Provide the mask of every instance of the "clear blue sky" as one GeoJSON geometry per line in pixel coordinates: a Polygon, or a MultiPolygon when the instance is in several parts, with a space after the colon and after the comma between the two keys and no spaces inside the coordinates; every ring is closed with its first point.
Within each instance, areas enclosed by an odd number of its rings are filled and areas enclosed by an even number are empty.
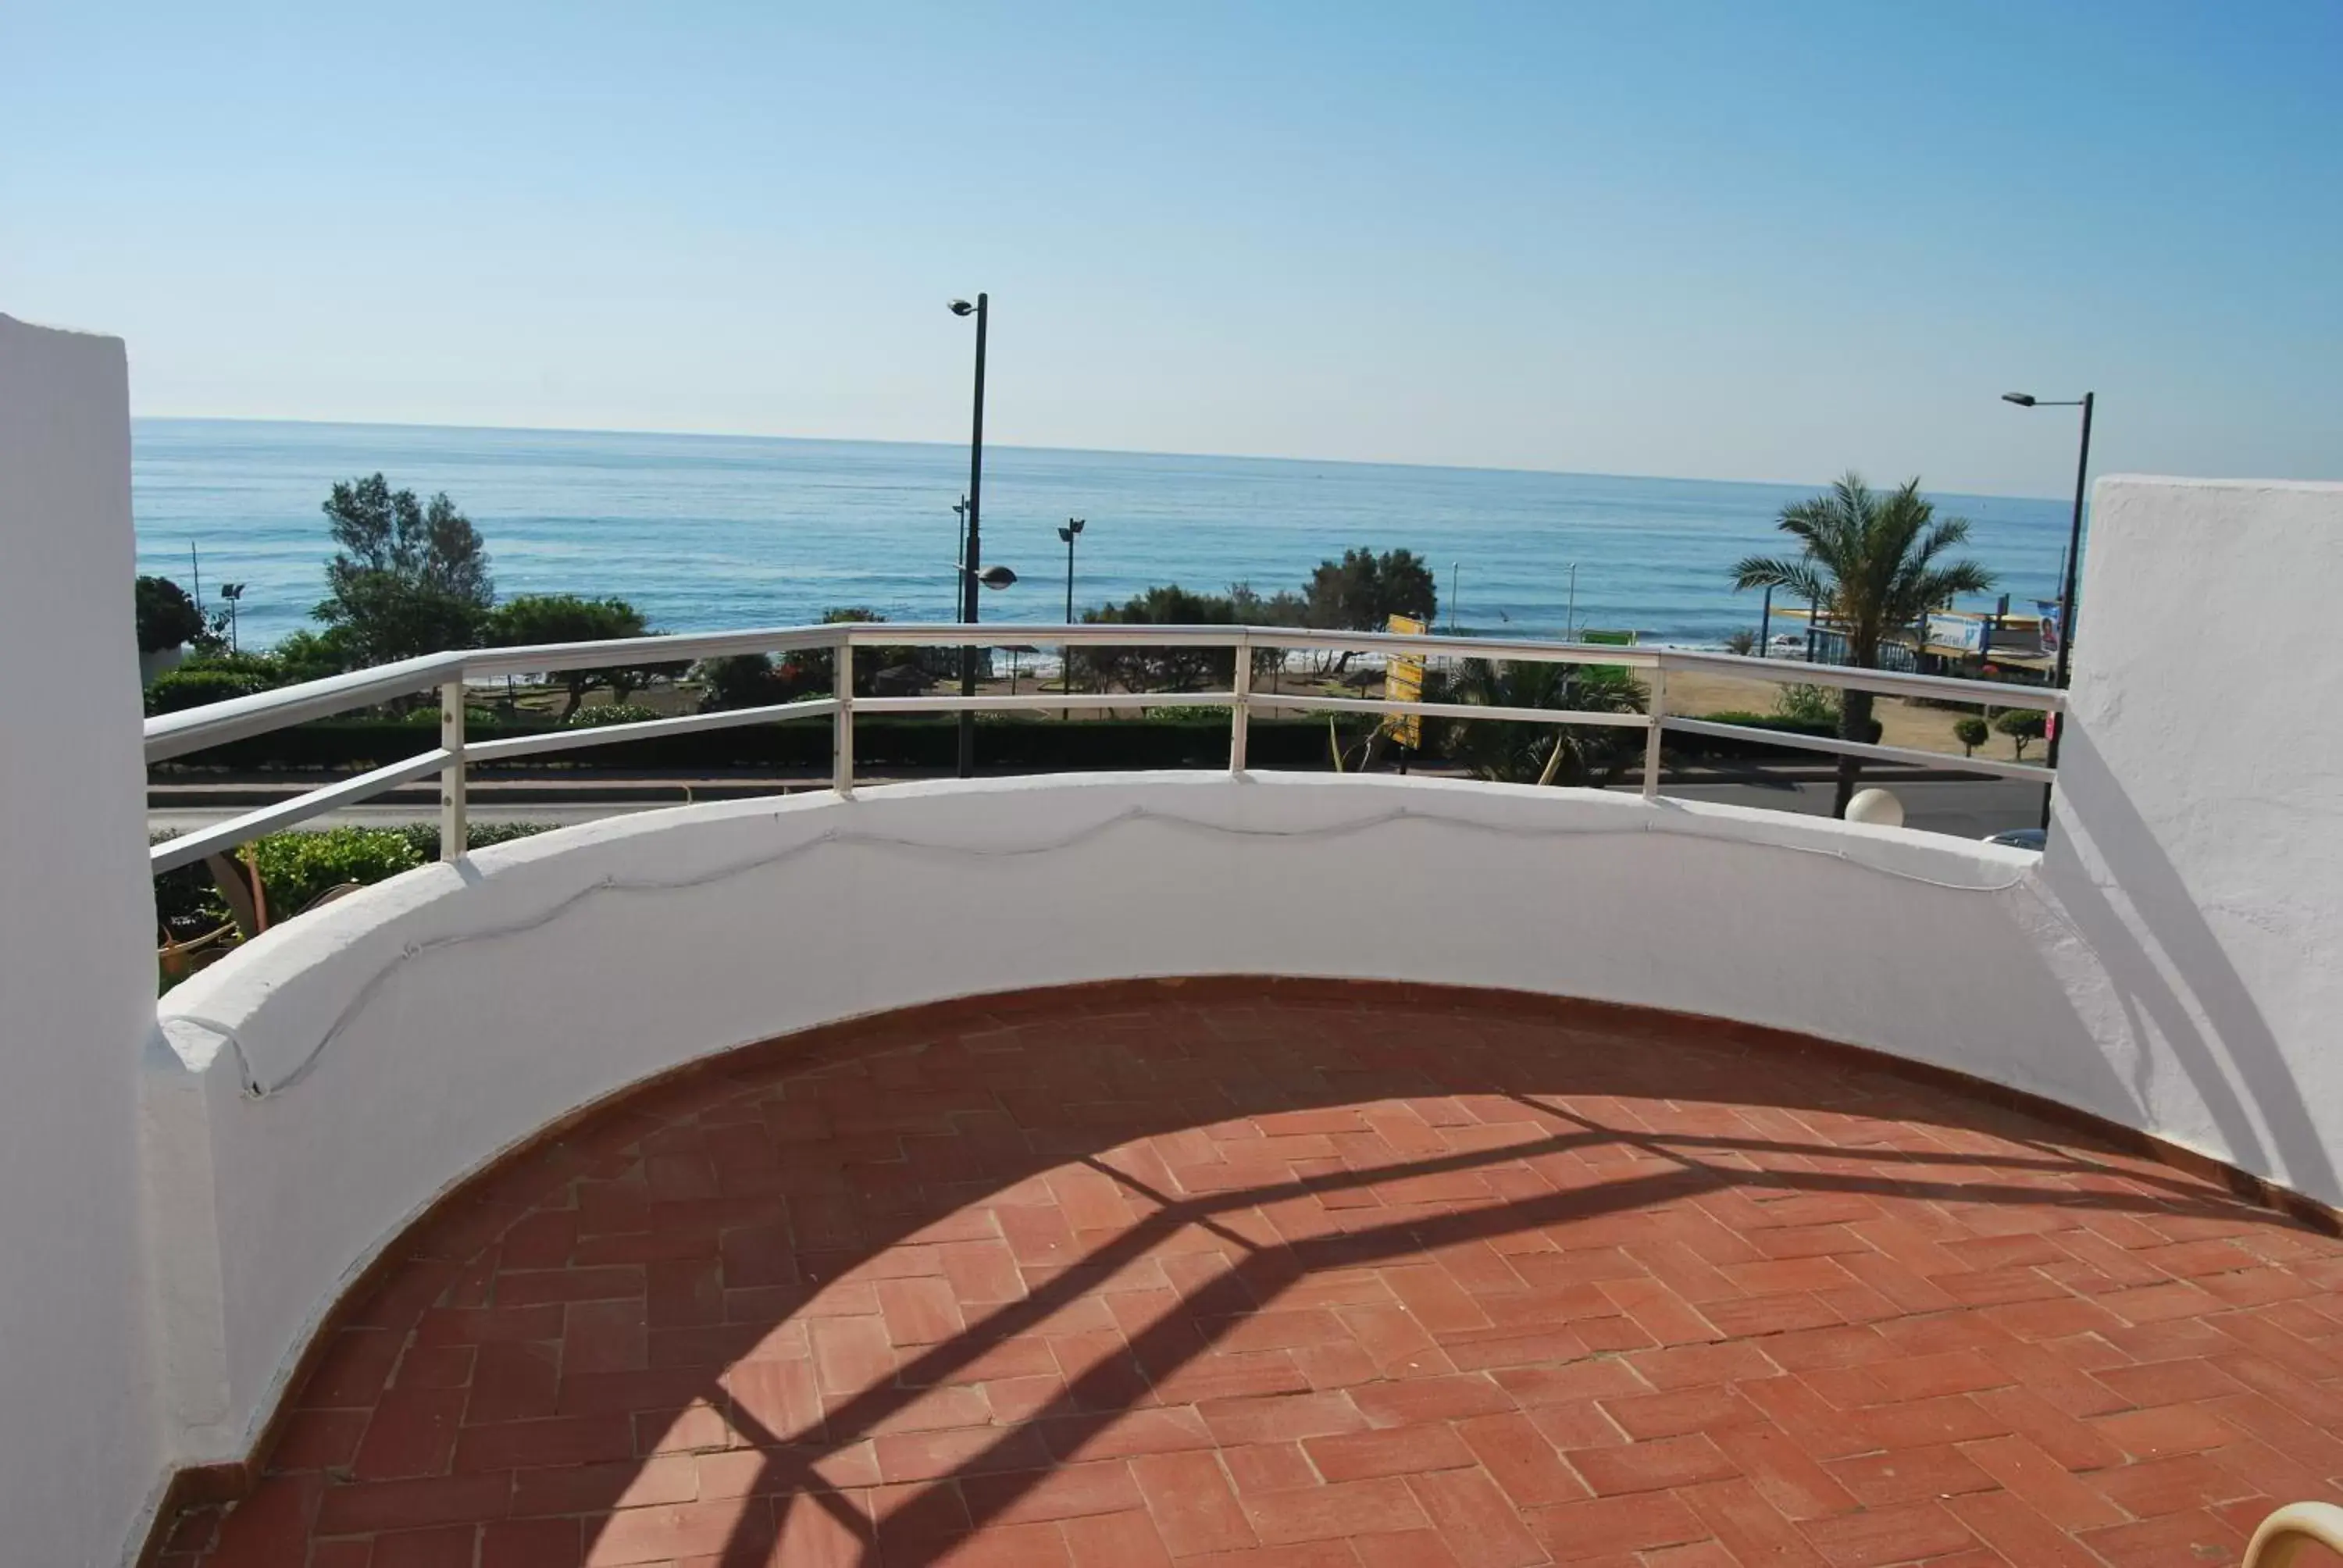
{"type": "Polygon", "coordinates": [[[10,1],[0,8],[0,311],[126,336],[140,413],[725,431],[900,439],[964,439],[968,332],[942,302],[986,287],[995,297],[990,434],[999,442],[1808,481],[1852,466],[1944,488],[2058,495],[2071,484],[2072,432],[2064,414],[2017,412],[1998,392],[2101,393],[2104,469],[2343,477],[2343,5],[2331,0],[1704,4],[1018,5],[219,5],[10,1]]]}

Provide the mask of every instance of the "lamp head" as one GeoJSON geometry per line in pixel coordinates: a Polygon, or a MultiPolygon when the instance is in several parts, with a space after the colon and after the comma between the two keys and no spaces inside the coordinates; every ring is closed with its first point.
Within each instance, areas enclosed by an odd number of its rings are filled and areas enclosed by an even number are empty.
{"type": "Polygon", "coordinates": [[[976,573],[977,580],[985,588],[997,590],[1007,588],[1018,580],[1015,572],[1005,566],[995,565],[984,568],[976,573]]]}
{"type": "Polygon", "coordinates": [[[2031,394],[2014,392],[2003,393],[2003,400],[2020,407],[2030,407],[2036,406],[2036,398],[2031,394]]]}
{"type": "Polygon", "coordinates": [[[954,316],[965,317],[974,312],[975,307],[966,300],[956,298],[949,302],[949,307],[954,316]]]}

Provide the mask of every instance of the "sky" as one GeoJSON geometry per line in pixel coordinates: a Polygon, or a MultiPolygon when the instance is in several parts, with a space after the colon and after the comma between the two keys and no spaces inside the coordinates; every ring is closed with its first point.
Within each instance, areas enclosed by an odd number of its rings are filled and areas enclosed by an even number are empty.
{"type": "Polygon", "coordinates": [[[945,302],[991,294],[988,438],[997,443],[1813,482],[1850,467],[1942,490],[2056,496],[2073,486],[2073,410],[2015,410],[1998,394],[2100,395],[2094,470],[2343,478],[2343,5],[2335,0],[1701,3],[1135,5],[277,5],[8,0],[0,6],[0,312],[126,337],[137,414],[965,440],[972,332],[945,302]]]}

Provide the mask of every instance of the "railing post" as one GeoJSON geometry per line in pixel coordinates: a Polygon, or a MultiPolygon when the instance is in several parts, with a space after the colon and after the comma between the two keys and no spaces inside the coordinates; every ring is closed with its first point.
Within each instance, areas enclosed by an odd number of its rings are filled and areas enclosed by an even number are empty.
{"type": "Polygon", "coordinates": [[[468,849],[465,746],[465,684],[461,673],[440,685],[440,743],[449,757],[440,774],[440,859],[447,863],[459,860],[468,849]]]}
{"type": "Polygon", "coordinates": [[[1230,768],[1232,775],[1242,777],[1247,770],[1247,755],[1252,676],[1252,647],[1248,632],[1238,635],[1233,666],[1230,768]]]}
{"type": "Polygon", "coordinates": [[[1665,668],[1656,661],[1652,668],[1647,709],[1648,724],[1643,769],[1642,793],[1646,799],[1656,799],[1659,795],[1663,725],[1665,710],[1665,668]]]}
{"type": "Polygon", "coordinates": [[[834,722],[833,789],[841,799],[850,799],[853,795],[855,767],[852,710],[853,701],[853,637],[850,631],[841,633],[833,655],[833,694],[837,703],[834,722]]]}

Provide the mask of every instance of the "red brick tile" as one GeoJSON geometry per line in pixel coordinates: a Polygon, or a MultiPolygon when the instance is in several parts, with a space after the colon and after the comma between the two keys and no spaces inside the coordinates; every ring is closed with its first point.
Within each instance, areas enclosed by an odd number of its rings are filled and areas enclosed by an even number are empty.
{"type": "Polygon", "coordinates": [[[2239,1559],[2247,1537],[2219,1517],[2202,1510],[2187,1510],[2153,1519],[2081,1533],[2076,1538],[2114,1568],[2162,1568],[2172,1564],[2234,1563],[2239,1559]]]}
{"type": "Polygon", "coordinates": [[[1833,1568],[1873,1568],[1879,1564],[1907,1563],[1956,1552],[1974,1544],[1976,1538],[1967,1527],[1940,1504],[1933,1501],[1912,1503],[1806,1522],[1801,1528],[1833,1568]]]}
{"type": "Polygon", "coordinates": [[[1369,1423],[1379,1426],[1393,1426],[1492,1413],[1514,1408],[1514,1400],[1494,1377],[1473,1373],[1380,1382],[1350,1391],[1348,1398],[1369,1423]]]}
{"type": "Polygon", "coordinates": [[[1532,1421],[1517,1412],[1477,1416],[1456,1422],[1454,1430],[1498,1485],[1518,1508],[1549,1506],[1586,1498],[1590,1490],[1563,1461],[1557,1450],[1532,1421]]]}
{"type": "Polygon", "coordinates": [[[1787,1568],[1822,1568],[1824,1559],[1802,1533],[1745,1480],[1730,1480],[1686,1489],[1679,1495],[1742,1564],[1766,1564],[1787,1568]]]}
{"type": "Polygon", "coordinates": [[[1960,1450],[1948,1445],[1899,1450],[1835,1461],[1825,1467],[1833,1477],[1865,1507],[1873,1508],[1928,1498],[1938,1498],[1995,1487],[1996,1481],[1960,1450]]]}
{"type": "Polygon", "coordinates": [[[505,1474],[461,1474],[450,1476],[360,1483],[326,1488],[318,1500],[315,1529],[321,1534],[352,1534],[444,1523],[485,1522],[505,1517],[512,1503],[512,1479],[505,1474]]]}
{"type": "Polygon", "coordinates": [[[1091,1514],[1124,1513],[1143,1508],[1143,1499],[1127,1462],[1111,1460],[1058,1466],[1044,1471],[971,1476],[961,1483],[960,1489],[972,1519],[1010,1523],[1064,1519],[1091,1514]]]}
{"type": "Polygon", "coordinates": [[[1200,1402],[1197,1408],[1214,1437],[1222,1444],[1287,1441],[1360,1430],[1370,1423],[1346,1392],[1307,1393],[1200,1402]]]}
{"type": "Polygon", "coordinates": [[[2070,1532],[2121,1523],[2122,1515],[2099,1492],[2083,1483],[2027,1438],[2013,1433],[1965,1445],[1961,1452],[2014,1495],[2022,1500],[2058,1529],[2070,1532]]]}
{"type": "Polygon", "coordinates": [[[372,1481],[445,1473],[456,1444],[458,1428],[468,1392],[462,1387],[401,1387],[387,1391],[377,1406],[350,1467],[355,1479],[372,1481]]]}
{"type": "Polygon", "coordinates": [[[1219,1457],[1240,1496],[1322,1484],[1321,1477],[1299,1442],[1281,1442],[1252,1444],[1222,1449],[1219,1457]]]}
{"type": "Polygon", "coordinates": [[[1523,1518],[1534,1538],[1556,1562],[1581,1562],[1606,1554],[1644,1551],[1708,1539],[1711,1529],[1674,1494],[1636,1494],[1596,1499],[1530,1511],[1523,1518]]]}
{"type": "Polygon", "coordinates": [[[2209,1409],[2191,1404],[2154,1407],[2103,1417],[2089,1423],[2097,1435],[2137,1459],[2150,1459],[2219,1447],[2233,1440],[2236,1432],[2209,1409]]]}
{"type": "Polygon", "coordinates": [[[1163,1542],[1175,1557],[1253,1546],[1257,1538],[1217,1458],[1210,1453],[1163,1453],[1131,1460],[1131,1471],[1163,1542]]]}
{"type": "Polygon", "coordinates": [[[1171,1568],[1171,1559],[1151,1516],[1141,1511],[1084,1516],[1061,1521],[1060,1529],[1076,1568],[1171,1568]]]}
{"type": "Polygon", "coordinates": [[[1443,1424],[1428,1424],[1377,1430],[1310,1439],[1302,1445],[1321,1476],[1330,1483],[1405,1474],[1475,1464],[1475,1456],[1457,1432],[1443,1424]]]}
{"type": "Polygon", "coordinates": [[[1805,1519],[1854,1511],[1857,1501],[1808,1450],[1770,1422],[1718,1430],[1712,1438],[1756,1491],[1771,1505],[1790,1519],[1805,1519]]]}
{"type": "Polygon", "coordinates": [[[1262,1543],[1273,1545],[1424,1528],[1431,1523],[1404,1480],[1380,1478],[1257,1493],[1244,1497],[1241,1503],[1262,1543]]]}
{"type": "Polygon", "coordinates": [[[1524,1523],[1515,1506],[1487,1476],[1476,1470],[1457,1470],[1411,1476],[1406,1483],[1443,1541],[1468,1563],[1500,1568],[1540,1563],[1547,1552],[1524,1523]]]}
{"type": "Polygon", "coordinates": [[[1737,1473],[1735,1466],[1706,1434],[1695,1434],[1572,1452],[1565,1458],[1596,1493],[1603,1495],[1664,1490],[1726,1478],[1737,1473]]]}
{"type": "Polygon", "coordinates": [[[1437,1531],[1428,1530],[1355,1537],[1348,1543],[1361,1568],[1465,1568],[1437,1531]]]}
{"type": "Polygon", "coordinates": [[[480,1539],[478,1568],[575,1568],[583,1562],[583,1541],[578,1519],[530,1519],[487,1524],[480,1539]]]}
{"type": "Polygon", "coordinates": [[[475,1568],[478,1531],[476,1526],[464,1525],[387,1533],[375,1538],[369,1568],[475,1568]]]}

